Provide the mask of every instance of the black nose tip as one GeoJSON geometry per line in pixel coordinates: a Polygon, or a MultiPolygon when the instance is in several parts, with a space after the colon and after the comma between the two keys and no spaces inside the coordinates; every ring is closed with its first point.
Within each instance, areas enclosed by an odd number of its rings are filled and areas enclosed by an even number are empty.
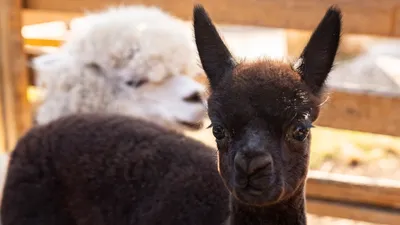
{"type": "Polygon", "coordinates": [[[236,170],[247,175],[253,175],[266,168],[272,163],[272,159],[270,155],[268,154],[259,155],[251,158],[247,157],[244,155],[240,153],[238,153],[235,157],[234,161],[235,167],[236,170]]]}
{"type": "Polygon", "coordinates": [[[195,92],[193,93],[188,96],[184,98],[184,101],[192,103],[202,103],[202,96],[200,92],[195,92]]]}

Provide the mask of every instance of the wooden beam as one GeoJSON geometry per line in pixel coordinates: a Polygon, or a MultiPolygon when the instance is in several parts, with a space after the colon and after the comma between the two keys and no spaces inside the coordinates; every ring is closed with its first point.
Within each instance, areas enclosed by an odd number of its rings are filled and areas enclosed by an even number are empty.
{"type": "Polygon", "coordinates": [[[359,176],[354,176],[315,171],[310,171],[308,177],[306,188],[307,202],[307,212],[323,216],[327,216],[344,218],[374,223],[397,225],[400,220],[400,182],[386,179],[378,179],[359,176]]]}
{"type": "Polygon", "coordinates": [[[400,220],[400,212],[397,210],[388,209],[376,207],[372,207],[368,205],[362,204],[351,204],[345,203],[338,201],[329,201],[321,199],[307,198],[307,213],[311,213],[320,216],[326,216],[353,220],[367,222],[372,223],[392,225],[398,225],[400,220]]]}
{"type": "Polygon", "coordinates": [[[322,199],[346,202],[351,202],[355,204],[368,204],[383,207],[387,207],[400,210],[400,181],[378,178],[373,178],[361,176],[339,174],[317,171],[310,171],[308,176],[307,187],[307,196],[317,199],[322,199]]]}
{"type": "MultiPolygon", "coordinates": [[[[344,25],[344,33],[352,33],[391,36],[396,36],[400,35],[399,33],[395,31],[395,27],[399,27],[400,21],[395,20],[395,11],[400,4],[398,0],[383,0],[379,1],[369,0],[360,1],[338,0],[324,0],[320,1],[310,0],[291,0],[279,1],[273,0],[253,1],[250,3],[244,0],[199,0],[198,3],[202,3],[210,13],[214,21],[218,23],[266,26],[294,29],[313,30],[320,20],[328,7],[333,4],[337,4],[342,8],[345,20],[344,25]]],[[[84,10],[96,10],[101,9],[107,6],[113,6],[123,4],[136,4],[155,5],[185,20],[191,20],[193,3],[192,1],[169,0],[112,0],[102,1],[102,4],[95,0],[85,0],[84,4],[79,0],[70,0],[67,2],[59,0],[47,1],[49,0],[27,0],[25,7],[31,9],[63,11],[66,12],[81,12],[84,10]]]]}
{"type": "Polygon", "coordinates": [[[62,21],[66,23],[69,23],[72,19],[77,18],[83,16],[83,12],[72,12],[44,10],[30,9],[23,9],[22,12],[22,23],[24,26],[55,21],[62,21]]]}
{"type": "Polygon", "coordinates": [[[322,107],[320,116],[316,123],[317,125],[322,126],[350,130],[380,134],[395,136],[400,136],[400,94],[384,93],[373,93],[352,88],[353,89],[336,88],[332,88],[328,102],[322,107]]]}
{"type": "MultiPolygon", "coordinates": [[[[4,99],[2,91],[0,89],[0,155],[6,151],[7,147],[6,135],[5,118],[4,113],[5,109],[4,107],[5,105],[3,99],[4,99]]],[[[0,78],[2,74],[2,72],[1,71],[0,74],[0,78]]],[[[0,65],[0,67],[0,72],[2,69],[0,65]]]]}
{"type": "Polygon", "coordinates": [[[394,36],[400,36],[400,9],[398,6],[395,11],[394,18],[394,23],[393,28],[394,32],[394,36]]]}
{"type": "MultiPolygon", "coordinates": [[[[108,0],[102,1],[102,4],[95,0],[86,0],[84,3],[79,0],[71,0],[67,2],[63,2],[60,0],[49,1],[43,0],[27,0],[24,8],[48,10],[70,11],[74,12],[85,10],[99,9],[105,6],[126,4],[124,5],[133,4],[157,5],[163,8],[173,8],[177,14],[182,14],[185,12],[179,12],[180,9],[185,8],[191,9],[193,5],[194,1],[185,1],[171,0],[167,1],[163,0],[108,0]],[[174,4],[179,3],[181,4],[174,4]]],[[[303,1],[293,0],[278,1],[270,0],[266,0],[262,1],[252,1],[253,6],[246,7],[245,9],[266,5],[279,5],[286,8],[307,7],[316,6],[314,5],[328,6],[334,4],[344,7],[353,7],[355,6],[371,8],[376,8],[377,10],[391,8],[399,6],[400,4],[398,0],[382,0],[378,2],[373,0],[317,0],[319,1],[311,0],[301,0],[303,1]]],[[[223,5],[223,10],[234,8],[239,4],[250,5],[249,2],[242,0],[222,0],[218,3],[210,0],[199,0],[195,3],[201,3],[211,10],[218,8],[217,5],[223,5]]],[[[268,10],[266,7],[262,10],[268,10]]]]}
{"type": "Polygon", "coordinates": [[[2,95],[3,114],[5,126],[6,150],[11,150],[20,136],[26,129],[30,127],[31,123],[30,107],[26,97],[27,83],[26,62],[25,55],[23,51],[23,46],[21,34],[21,0],[0,0],[0,80],[1,78],[0,88],[2,95]]]}

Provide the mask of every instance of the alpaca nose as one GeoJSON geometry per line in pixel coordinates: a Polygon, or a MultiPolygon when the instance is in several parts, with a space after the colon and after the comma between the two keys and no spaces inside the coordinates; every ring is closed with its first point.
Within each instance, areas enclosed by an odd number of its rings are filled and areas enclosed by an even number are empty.
{"type": "Polygon", "coordinates": [[[255,174],[270,166],[272,163],[272,158],[270,154],[264,154],[251,157],[248,157],[243,154],[239,153],[235,155],[234,162],[235,168],[238,172],[246,174],[248,176],[255,174]]]}
{"type": "Polygon", "coordinates": [[[202,94],[200,92],[196,91],[184,98],[184,101],[191,103],[202,103],[203,99],[202,98],[202,94]]]}

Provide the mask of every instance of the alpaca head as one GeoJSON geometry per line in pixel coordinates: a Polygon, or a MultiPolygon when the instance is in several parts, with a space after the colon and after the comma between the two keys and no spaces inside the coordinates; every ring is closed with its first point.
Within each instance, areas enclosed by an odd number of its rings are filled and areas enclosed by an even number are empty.
{"type": "Polygon", "coordinates": [[[308,168],[310,137],[310,130],[319,113],[325,81],[332,67],[339,43],[341,28],[341,15],[339,10],[335,8],[330,8],[312,35],[297,62],[291,65],[269,60],[260,60],[256,62],[237,62],[224,44],[210,18],[202,6],[198,5],[194,9],[194,28],[196,43],[203,68],[207,75],[210,84],[211,92],[208,102],[208,112],[212,125],[212,131],[217,143],[219,160],[219,171],[223,180],[234,198],[245,204],[259,206],[270,205],[291,197],[304,183],[308,168]]]}
{"type": "Polygon", "coordinates": [[[38,74],[41,84],[45,84],[49,94],[39,110],[38,119],[39,123],[56,118],[63,114],[71,112],[95,112],[100,111],[121,113],[150,120],[170,128],[199,128],[206,111],[202,98],[204,90],[202,86],[191,78],[201,70],[197,64],[197,53],[188,27],[181,21],[154,7],[148,7],[137,5],[111,8],[95,13],[91,13],[74,23],[66,41],[57,53],[42,56],[34,60],[34,66],[38,74]],[[90,71],[86,68],[96,68],[96,71],[90,71]]]}
{"type": "Polygon", "coordinates": [[[98,112],[122,114],[148,120],[168,128],[177,130],[186,129],[199,129],[206,114],[206,110],[203,96],[205,87],[188,76],[179,75],[167,77],[157,82],[149,78],[132,75],[129,80],[125,77],[107,73],[95,64],[84,64],[73,56],[61,50],[59,52],[43,55],[34,59],[33,64],[38,80],[38,86],[45,90],[45,96],[37,111],[36,119],[38,124],[44,124],[65,115],[73,113],[89,113],[98,112]]]}

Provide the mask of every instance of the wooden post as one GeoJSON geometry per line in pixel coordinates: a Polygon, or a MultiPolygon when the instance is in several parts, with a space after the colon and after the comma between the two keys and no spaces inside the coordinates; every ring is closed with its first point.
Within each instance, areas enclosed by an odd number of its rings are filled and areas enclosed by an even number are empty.
{"type": "Polygon", "coordinates": [[[3,94],[1,90],[0,91],[0,154],[3,152],[7,149],[6,139],[5,122],[4,124],[5,119],[4,114],[4,105],[2,101],[3,97],[3,94]]]}
{"type": "Polygon", "coordinates": [[[31,112],[27,96],[27,92],[28,82],[26,57],[23,50],[23,44],[21,32],[21,12],[22,4],[21,0],[0,0],[0,93],[1,114],[2,124],[1,135],[4,136],[3,144],[5,145],[3,150],[8,151],[12,150],[16,142],[22,133],[26,131],[31,126],[31,112]]]}

